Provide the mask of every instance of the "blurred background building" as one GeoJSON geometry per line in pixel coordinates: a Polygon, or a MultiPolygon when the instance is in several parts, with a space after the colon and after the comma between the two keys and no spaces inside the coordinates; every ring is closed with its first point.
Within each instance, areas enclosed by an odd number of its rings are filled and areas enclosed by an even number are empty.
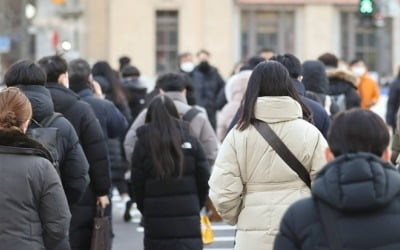
{"type": "Polygon", "coordinates": [[[208,50],[212,53],[211,62],[219,67],[224,76],[228,76],[237,62],[255,54],[262,48],[270,48],[279,53],[291,52],[303,59],[313,59],[325,52],[333,52],[346,61],[359,57],[365,59],[371,70],[376,71],[382,76],[393,75],[393,71],[400,63],[400,0],[374,0],[373,14],[361,16],[359,12],[361,0],[17,0],[0,0],[0,55],[4,64],[17,58],[30,57],[36,59],[60,51],[65,51],[67,58],[84,57],[91,61],[102,59],[108,60],[115,66],[119,57],[123,55],[130,56],[134,64],[140,68],[146,76],[177,68],[177,54],[184,52],[194,53],[203,48],[208,50]]]}

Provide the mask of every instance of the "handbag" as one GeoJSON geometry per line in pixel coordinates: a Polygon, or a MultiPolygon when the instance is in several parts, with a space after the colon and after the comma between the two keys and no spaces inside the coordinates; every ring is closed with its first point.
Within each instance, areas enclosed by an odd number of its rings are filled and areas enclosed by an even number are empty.
{"type": "Polygon", "coordinates": [[[310,188],[311,186],[311,179],[309,173],[304,166],[293,154],[276,134],[268,124],[260,120],[256,120],[254,124],[253,124],[256,129],[280,157],[293,171],[295,171],[302,181],[310,188]]]}
{"type": "Polygon", "coordinates": [[[331,250],[342,250],[342,246],[340,238],[338,231],[336,227],[337,215],[337,211],[333,209],[327,205],[322,202],[318,201],[317,204],[318,209],[320,214],[321,221],[323,226],[323,229],[328,241],[328,245],[331,250]]]}
{"type": "Polygon", "coordinates": [[[201,228],[202,240],[204,245],[210,244],[214,242],[214,234],[212,228],[211,223],[207,215],[202,215],[200,216],[201,228]]]}
{"type": "Polygon", "coordinates": [[[98,205],[96,207],[96,217],[94,218],[94,222],[92,234],[91,245],[91,250],[110,250],[111,248],[110,235],[111,237],[110,228],[110,221],[109,216],[104,216],[104,211],[105,209],[98,205]]]}

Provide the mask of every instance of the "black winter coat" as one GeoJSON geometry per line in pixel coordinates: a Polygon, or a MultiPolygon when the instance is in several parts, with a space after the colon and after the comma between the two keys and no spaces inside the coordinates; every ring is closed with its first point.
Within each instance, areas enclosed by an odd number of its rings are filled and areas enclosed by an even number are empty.
{"type": "MultiPolygon", "coordinates": [[[[59,146],[58,151],[60,158],[60,176],[62,181],[63,187],[70,205],[76,204],[82,197],[86,188],[89,183],[89,177],[88,173],[89,169],[89,165],[86,158],[74,128],[68,120],[64,117],[60,117],[55,119],[51,126],[59,129],[62,138],[62,142],[59,146]]],[[[19,86],[19,87],[29,99],[32,105],[33,115],[32,119],[38,122],[41,122],[45,118],[52,115],[54,112],[53,104],[50,93],[44,86],[32,85],[19,86]]]]}
{"type": "Polygon", "coordinates": [[[63,114],[73,125],[79,137],[80,141],[89,163],[90,186],[86,191],[84,196],[78,204],[71,209],[72,217],[70,232],[70,241],[72,249],[78,250],[90,249],[90,240],[92,232],[93,222],[96,211],[96,196],[108,195],[111,186],[110,169],[107,155],[108,155],[106,142],[104,138],[101,126],[89,104],[81,100],[77,94],[61,85],[56,83],[47,83],[46,87],[50,90],[54,105],[55,110],[63,114]]]}
{"type": "Polygon", "coordinates": [[[400,249],[400,174],[392,165],[383,162],[380,158],[368,153],[349,154],[339,157],[322,169],[312,187],[312,197],[298,201],[288,209],[282,220],[280,230],[275,242],[274,250],[323,250],[328,249],[327,237],[324,233],[316,201],[323,202],[338,213],[332,226],[337,228],[337,232],[343,249],[350,250],[396,250],[400,249]]]}
{"type": "Polygon", "coordinates": [[[202,69],[201,67],[197,66],[192,73],[194,89],[194,92],[197,104],[198,105],[205,108],[207,112],[208,117],[211,124],[214,129],[216,128],[216,110],[221,109],[224,103],[218,103],[223,101],[223,94],[220,95],[220,92],[224,90],[225,83],[218,71],[215,67],[210,66],[206,69],[202,69]]]}
{"type": "Polygon", "coordinates": [[[52,249],[68,236],[68,232],[71,215],[69,211],[67,200],[65,195],[58,175],[54,167],[49,161],[50,154],[42,145],[16,130],[0,130],[0,238],[0,249],[33,250],[52,249]]]}
{"type": "Polygon", "coordinates": [[[121,82],[123,90],[126,95],[127,99],[129,105],[132,118],[132,121],[134,121],[140,112],[145,108],[146,103],[145,101],[147,92],[147,88],[138,78],[132,77],[128,77],[130,78],[124,78],[121,82]]]}
{"type": "Polygon", "coordinates": [[[329,80],[329,95],[339,95],[344,94],[346,97],[346,109],[348,109],[360,107],[361,99],[357,92],[357,88],[358,82],[357,78],[349,72],[342,70],[336,69],[332,69],[327,71],[327,75],[329,80]]]}
{"type": "Polygon", "coordinates": [[[128,123],[126,119],[123,115],[111,101],[95,97],[91,89],[87,88],[77,94],[85,101],[90,104],[94,111],[96,116],[100,123],[103,130],[103,133],[108,140],[107,141],[108,150],[111,169],[111,175],[113,180],[124,180],[124,176],[126,171],[128,167],[128,163],[124,157],[122,147],[122,143],[120,138],[124,136],[125,132],[128,128],[128,123]]]}
{"type": "Polygon", "coordinates": [[[396,128],[397,120],[397,116],[398,110],[400,106],[400,74],[393,82],[391,85],[389,93],[389,97],[387,105],[386,121],[392,128],[396,128]]]}
{"type": "Polygon", "coordinates": [[[204,205],[208,192],[209,167],[208,162],[199,143],[195,138],[188,135],[184,136],[184,145],[191,145],[184,150],[184,171],[183,176],[164,180],[157,179],[152,166],[151,159],[145,149],[143,135],[150,132],[148,125],[145,125],[138,129],[138,141],[133,155],[132,164],[132,174],[133,192],[136,196],[136,201],[139,209],[142,213],[144,217],[145,229],[145,235],[144,242],[145,250],[160,249],[165,249],[184,250],[189,249],[193,250],[202,249],[202,243],[200,227],[200,210],[204,205]]]}

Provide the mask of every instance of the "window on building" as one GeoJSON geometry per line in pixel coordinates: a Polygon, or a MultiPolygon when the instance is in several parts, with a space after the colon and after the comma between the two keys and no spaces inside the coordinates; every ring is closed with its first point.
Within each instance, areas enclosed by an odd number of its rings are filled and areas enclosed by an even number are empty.
{"type": "Polygon", "coordinates": [[[364,22],[356,12],[341,12],[341,53],[344,60],[349,61],[355,58],[360,58],[365,61],[371,71],[376,71],[381,74],[385,75],[391,72],[392,68],[392,48],[391,44],[392,38],[392,23],[390,19],[386,19],[385,25],[382,27],[377,27],[371,22],[364,22]]]}
{"type": "Polygon", "coordinates": [[[294,13],[287,11],[270,11],[247,10],[242,11],[241,34],[241,54],[243,59],[257,54],[262,48],[270,48],[280,53],[286,52],[289,53],[293,53],[294,49],[294,13]]]}
{"type": "Polygon", "coordinates": [[[178,62],[177,63],[178,49],[178,11],[157,11],[156,14],[156,73],[162,73],[174,70],[176,69],[178,62]]]}

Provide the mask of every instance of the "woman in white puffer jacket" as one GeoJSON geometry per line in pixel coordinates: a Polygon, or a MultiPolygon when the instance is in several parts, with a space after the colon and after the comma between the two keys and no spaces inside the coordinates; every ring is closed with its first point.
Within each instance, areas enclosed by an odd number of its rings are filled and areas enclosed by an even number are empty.
{"type": "Polygon", "coordinates": [[[225,221],[233,225],[237,224],[237,229],[235,250],[268,250],[273,248],[273,243],[279,228],[280,221],[286,209],[297,200],[310,195],[309,189],[298,176],[277,154],[258,132],[253,125],[256,119],[267,123],[302,164],[314,179],[316,173],[326,162],[324,155],[327,144],[323,136],[316,127],[308,121],[312,121],[311,113],[298,96],[291,83],[289,74],[284,66],[277,62],[261,62],[254,70],[250,78],[244,98],[242,113],[238,125],[229,132],[223,143],[219,153],[209,182],[210,188],[210,197],[217,210],[225,221]]]}

